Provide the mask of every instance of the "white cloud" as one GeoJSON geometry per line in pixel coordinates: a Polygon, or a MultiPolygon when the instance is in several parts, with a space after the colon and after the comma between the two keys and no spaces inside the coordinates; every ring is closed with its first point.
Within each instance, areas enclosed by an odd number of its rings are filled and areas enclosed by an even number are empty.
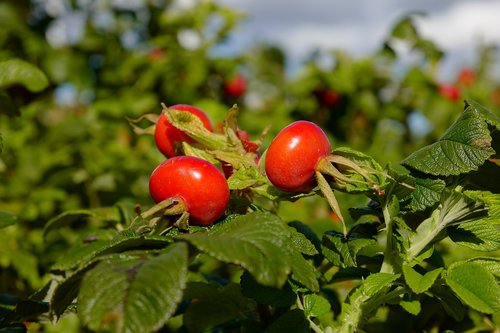
{"type": "Polygon", "coordinates": [[[378,1],[368,0],[345,1],[337,0],[289,0],[285,2],[274,0],[217,0],[233,8],[248,12],[248,19],[234,35],[231,44],[238,48],[249,46],[256,41],[265,41],[280,45],[289,54],[292,66],[298,63],[314,49],[327,50],[334,48],[341,48],[356,56],[366,55],[375,51],[389,32],[393,24],[406,13],[420,11],[428,15],[417,21],[419,29],[425,37],[432,39],[447,53],[444,66],[448,72],[452,66],[471,62],[480,42],[494,42],[500,45],[500,2],[496,0],[444,0],[440,1],[428,0],[415,1],[382,0],[378,1]]]}
{"type": "Polygon", "coordinates": [[[474,1],[476,2],[458,3],[445,12],[435,15],[431,15],[418,21],[419,28],[423,35],[436,41],[436,43],[445,49],[452,49],[465,48],[470,46],[477,47],[477,41],[491,42],[500,43],[500,2],[489,2],[474,1]]]}

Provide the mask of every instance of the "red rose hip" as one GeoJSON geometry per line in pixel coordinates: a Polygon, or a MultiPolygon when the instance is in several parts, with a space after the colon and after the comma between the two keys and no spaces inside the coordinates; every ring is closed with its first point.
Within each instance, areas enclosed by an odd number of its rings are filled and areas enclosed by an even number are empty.
{"type": "Polygon", "coordinates": [[[191,225],[211,225],[224,214],[228,204],[230,195],[229,189],[225,178],[221,171],[212,164],[202,159],[189,156],[177,156],[169,159],[160,164],[152,173],[150,177],[149,184],[150,195],[156,203],[172,198],[177,198],[181,200],[190,216],[189,220],[191,225]]]}
{"type": "MultiPolygon", "coordinates": [[[[178,142],[194,142],[187,134],[173,126],[167,119],[162,112],[157,121],[154,135],[156,144],[159,150],[168,158],[176,156],[175,145],[178,142]]],[[[209,131],[213,130],[210,120],[203,110],[193,106],[183,104],[180,104],[169,107],[170,109],[189,112],[200,118],[204,125],[209,131]]]]}
{"type": "Polygon", "coordinates": [[[314,123],[302,120],[294,122],[281,130],[271,143],[266,153],[265,168],[267,176],[273,185],[283,190],[291,192],[309,192],[314,186],[314,179],[316,168],[321,158],[329,155],[331,150],[331,145],[326,135],[321,128],[314,123]]]}

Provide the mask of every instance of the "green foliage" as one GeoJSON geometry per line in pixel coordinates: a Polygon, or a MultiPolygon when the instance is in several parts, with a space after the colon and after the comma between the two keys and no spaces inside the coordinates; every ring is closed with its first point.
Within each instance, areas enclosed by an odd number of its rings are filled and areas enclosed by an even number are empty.
{"type": "Polygon", "coordinates": [[[427,291],[431,287],[442,272],[442,268],[437,269],[424,273],[426,274],[421,274],[411,267],[407,265],[403,265],[403,271],[404,277],[407,284],[413,292],[419,294],[427,291]]]}
{"type": "Polygon", "coordinates": [[[443,135],[436,143],[423,148],[412,154],[402,161],[402,163],[427,174],[443,176],[456,175],[476,170],[495,152],[491,146],[491,140],[490,131],[488,125],[500,126],[500,118],[482,109],[477,108],[475,104],[467,104],[465,110],[460,117],[443,135]]]}
{"type": "Polygon", "coordinates": [[[3,228],[10,226],[15,224],[17,219],[16,216],[6,212],[0,212],[0,229],[3,228]]]}
{"type": "MultiPolygon", "coordinates": [[[[264,213],[253,213],[237,217],[227,222],[218,224],[207,233],[199,233],[187,235],[185,239],[202,251],[222,261],[241,265],[251,273],[259,283],[265,286],[280,288],[284,285],[289,274],[300,283],[311,290],[316,291],[318,287],[313,268],[310,264],[303,259],[301,255],[302,248],[297,248],[297,244],[291,241],[297,237],[295,229],[287,226],[275,215],[264,213]]],[[[301,242],[309,242],[304,237],[301,242]]],[[[314,249],[311,244],[308,247],[314,249]]],[[[308,252],[307,246],[304,251],[308,252]]]]}
{"type": "Polygon", "coordinates": [[[188,284],[185,294],[185,298],[193,300],[191,304],[184,315],[183,320],[185,327],[191,332],[204,332],[208,329],[213,327],[233,320],[241,316],[240,313],[244,310],[248,300],[242,295],[239,285],[235,284],[230,284],[220,288],[204,283],[193,283],[188,284]]]}
{"type": "Polygon", "coordinates": [[[182,292],[186,285],[187,271],[187,244],[179,243],[170,246],[161,254],[151,259],[134,258],[117,258],[105,260],[100,263],[83,278],[81,287],[78,296],[79,316],[84,324],[93,330],[112,330],[116,332],[134,332],[138,331],[151,332],[158,330],[170,318],[182,296],[182,292]],[[165,267],[169,267],[168,274],[165,274],[165,267]]]}
{"type": "Polygon", "coordinates": [[[395,22],[379,52],[356,60],[340,50],[329,53],[332,67],[320,66],[317,58],[311,57],[293,77],[286,73],[287,56],[276,46],[259,45],[238,56],[213,56],[243,17],[233,10],[208,1],[188,9],[174,8],[170,1],[148,2],[139,9],[123,10],[107,2],[98,9],[79,1],[68,5],[75,11],[83,11],[91,18],[103,12],[112,18],[107,29],[88,19],[81,38],[64,47],[55,47],[46,40],[47,30],[59,17],[49,16],[40,5],[9,1],[0,3],[0,266],[3,275],[0,293],[0,332],[27,332],[50,332],[77,330],[124,332],[178,331],[183,332],[320,332],[389,331],[393,330],[426,331],[498,330],[499,293],[500,203],[498,168],[500,84],[490,71],[492,48],[480,48],[472,84],[457,77],[452,83],[466,101],[464,113],[455,119],[461,103],[439,93],[442,82],[436,75],[444,52],[420,34],[413,14],[395,22]],[[151,136],[136,136],[134,132],[151,132],[150,122],[162,111],[162,104],[188,103],[203,108],[213,121],[215,132],[206,131],[197,118],[181,112],[165,113],[174,126],[185,131],[195,142],[181,144],[180,151],[232,169],[228,182],[232,194],[227,218],[210,227],[188,226],[183,231],[174,226],[178,215],[144,214],[142,208],[152,205],[147,189],[149,173],[165,158],[156,150],[151,136]],[[310,119],[325,129],[334,146],[322,175],[346,218],[342,226],[315,187],[310,193],[292,194],[279,191],[269,183],[264,172],[265,147],[275,133],[294,119],[310,119]],[[230,96],[225,88],[227,79],[243,73],[249,83],[240,97],[230,96]],[[395,43],[404,44],[423,64],[396,71],[402,57],[395,43]],[[180,37],[187,31],[200,37],[200,45],[188,49],[180,37]],[[415,131],[411,118],[415,114],[430,122],[425,132],[415,131]],[[249,152],[238,131],[246,130],[259,150],[249,152]],[[140,31],[137,45],[125,45],[122,36],[131,31],[140,31]],[[130,126],[125,120],[146,115],[130,126]]]}
{"type": "Polygon", "coordinates": [[[47,87],[49,84],[47,77],[40,69],[30,63],[20,59],[10,59],[5,61],[0,61],[0,89],[4,89],[10,86],[16,85],[22,85],[32,92],[39,92],[47,87]]]}
{"type": "Polygon", "coordinates": [[[488,313],[493,313],[499,311],[500,307],[500,286],[491,273],[477,262],[458,262],[451,265],[447,270],[446,279],[447,283],[456,294],[461,298],[464,303],[481,312],[488,313]]]}

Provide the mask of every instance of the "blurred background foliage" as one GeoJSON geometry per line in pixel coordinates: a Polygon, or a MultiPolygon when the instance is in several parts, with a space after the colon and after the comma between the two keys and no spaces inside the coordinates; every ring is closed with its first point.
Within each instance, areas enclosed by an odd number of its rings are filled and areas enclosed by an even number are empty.
{"type": "MultiPolygon", "coordinates": [[[[3,148],[0,157],[0,211],[17,216],[17,224],[4,228],[0,234],[0,294],[28,295],[45,284],[47,268],[79,235],[69,229],[45,242],[41,230],[48,220],[66,210],[88,208],[111,214],[117,212],[104,208],[120,203],[129,208],[136,203],[151,205],[147,186],[150,173],[163,158],[150,136],[135,136],[126,119],[149,113],[159,113],[161,101],[169,105],[183,103],[196,105],[205,110],[216,125],[235,102],[240,106],[240,126],[256,140],[265,128],[269,128],[264,147],[280,129],[295,119],[307,119],[317,123],[328,132],[334,146],[347,145],[371,154],[382,163],[396,163],[415,149],[437,139],[463,109],[463,99],[474,99],[498,114],[500,107],[500,82],[491,76],[491,67],[497,63],[494,45],[484,45],[477,50],[477,64],[459,69],[451,82],[441,82],[436,74],[445,53],[431,41],[420,36],[410,14],[396,22],[378,51],[364,58],[354,58],[341,50],[332,50],[327,57],[312,53],[293,76],[287,70],[287,55],[278,47],[268,44],[259,44],[235,56],[222,55],[218,50],[245,17],[244,13],[207,1],[186,9],[169,0],[141,1],[5,1],[0,2],[0,62],[21,59],[39,68],[48,81],[42,89],[34,89],[25,83],[16,82],[0,87],[0,132],[3,148]],[[66,3],[63,9],[57,3],[66,3]]],[[[284,219],[299,219],[311,224],[319,233],[331,227],[331,217],[323,200],[307,198],[294,203],[285,203],[280,207],[284,219]]],[[[348,207],[356,204],[356,198],[340,196],[341,206],[348,207]]],[[[100,227],[92,222],[81,229],[100,227]]]]}

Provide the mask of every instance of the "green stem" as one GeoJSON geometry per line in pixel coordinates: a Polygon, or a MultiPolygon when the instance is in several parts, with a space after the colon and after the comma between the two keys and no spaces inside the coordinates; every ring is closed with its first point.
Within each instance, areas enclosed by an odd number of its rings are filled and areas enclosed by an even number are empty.
{"type": "Polygon", "coordinates": [[[441,224],[436,227],[436,228],[432,230],[423,238],[419,241],[415,243],[411,244],[411,245],[407,252],[407,261],[410,262],[418,256],[437,236],[444,228],[447,224],[441,224]]]}
{"type": "Polygon", "coordinates": [[[362,325],[363,317],[370,315],[364,313],[366,309],[376,309],[391,300],[405,293],[405,289],[401,287],[398,287],[393,290],[389,292],[380,294],[377,296],[366,296],[360,297],[354,302],[350,306],[351,310],[348,316],[343,319],[342,324],[337,333],[353,333],[361,331],[359,325],[362,325]]]}
{"type": "Polygon", "coordinates": [[[394,273],[394,260],[393,245],[394,247],[393,240],[393,224],[391,216],[388,208],[388,204],[386,202],[383,207],[383,214],[386,227],[386,244],[384,252],[384,259],[381,267],[380,272],[390,273],[394,273]]]}

